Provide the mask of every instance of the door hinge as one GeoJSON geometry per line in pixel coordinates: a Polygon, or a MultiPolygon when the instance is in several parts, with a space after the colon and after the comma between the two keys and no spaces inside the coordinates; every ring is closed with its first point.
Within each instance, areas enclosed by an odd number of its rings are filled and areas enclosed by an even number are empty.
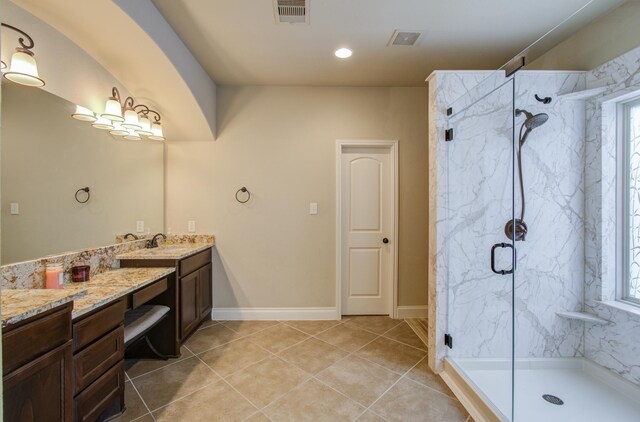
{"type": "Polygon", "coordinates": [[[444,339],[444,341],[445,345],[451,349],[452,349],[453,339],[451,335],[449,334],[445,334],[444,339]]]}
{"type": "Polygon", "coordinates": [[[453,139],[453,128],[452,128],[445,130],[445,141],[452,141],[453,139]]]}
{"type": "Polygon", "coordinates": [[[453,113],[453,109],[450,107],[446,109],[446,114],[447,116],[451,116],[453,113]]]}

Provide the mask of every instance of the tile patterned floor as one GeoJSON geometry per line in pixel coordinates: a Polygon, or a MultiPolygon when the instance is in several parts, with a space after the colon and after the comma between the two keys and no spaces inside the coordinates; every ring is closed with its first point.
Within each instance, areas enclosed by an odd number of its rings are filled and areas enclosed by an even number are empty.
{"type": "Polygon", "coordinates": [[[126,403],[128,409],[118,421],[314,421],[392,421],[465,422],[472,419],[441,379],[429,370],[426,358],[426,347],[404,321],[376,316],[346,317],[341,321],[210,321],[195,333],[183,347],[181,358],[167,361],[127,361],[126,403]]]}

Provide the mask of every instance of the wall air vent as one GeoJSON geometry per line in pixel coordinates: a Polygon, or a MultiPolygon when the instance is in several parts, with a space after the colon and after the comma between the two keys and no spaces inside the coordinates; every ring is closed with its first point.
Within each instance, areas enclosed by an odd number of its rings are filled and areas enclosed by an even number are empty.
{"type": "Polygon", "coordinates": [[[274,12],[276,23],[280,24],[285,23],[289,23],[293,24],[297,23],[304,24],[308,24],[309,20],[309,0],[273,0],[274,12]]]}
{"type": "Polygon", "coordinates": [[[421,35],[421,32],[413,31],[404,31],[396,30],[392,35],[391,39],[389,41],[388,46],[414,46],[417,41],[421,35]]]}

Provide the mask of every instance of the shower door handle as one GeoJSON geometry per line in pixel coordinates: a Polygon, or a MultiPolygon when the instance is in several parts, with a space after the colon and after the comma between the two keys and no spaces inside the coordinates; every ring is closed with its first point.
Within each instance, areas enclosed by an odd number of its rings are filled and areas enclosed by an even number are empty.
{"type": "Polygon", "coordinates": [[[516,255],[516,251],[513,245],[508,243],[497,243],[492,246],[491,251],[491,268],[494,273],[502,275],[512,274],[515,269],[516,255]],[[497,248],[511,248],[513,251],[513,259],[512,268],[508,270],[496,270],[495,265],[495,252],[497,248]]]}

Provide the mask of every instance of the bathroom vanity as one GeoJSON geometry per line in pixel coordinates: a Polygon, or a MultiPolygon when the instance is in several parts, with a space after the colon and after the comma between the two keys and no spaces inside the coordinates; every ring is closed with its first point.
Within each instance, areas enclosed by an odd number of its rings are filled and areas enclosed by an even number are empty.
{"type": "Polygon", "coordinates": [[[2,292],[4,420],[71,421],[89,421],[104,420],[121,413],[125,409],[124,392],[125,312],[149,303],[170,307],[169,316],[150,330],[149,335],[157,349],[169,356],[179,356],[180,341],[178,322],[179,306],[174,267],[164,268],[138,268],[116,269],[99,274],[86,283],[70,284],[59,290],[33,289],[10,289],[2,292]]]}
{"type": "Polygon", "coordinates": [[[202,322],[211,318],[211,313],[213,300],[212,291],[212,268],[211,264],[212,250],[212,244],[204,243],[205,244],[169,245],[151,249],[143,249],[118,256],[122,268],[161,267],[175,267],[176,277],[178,281],[179,299],[179,337],[181,342],[185,341],[196,329],[202,322]]]}

